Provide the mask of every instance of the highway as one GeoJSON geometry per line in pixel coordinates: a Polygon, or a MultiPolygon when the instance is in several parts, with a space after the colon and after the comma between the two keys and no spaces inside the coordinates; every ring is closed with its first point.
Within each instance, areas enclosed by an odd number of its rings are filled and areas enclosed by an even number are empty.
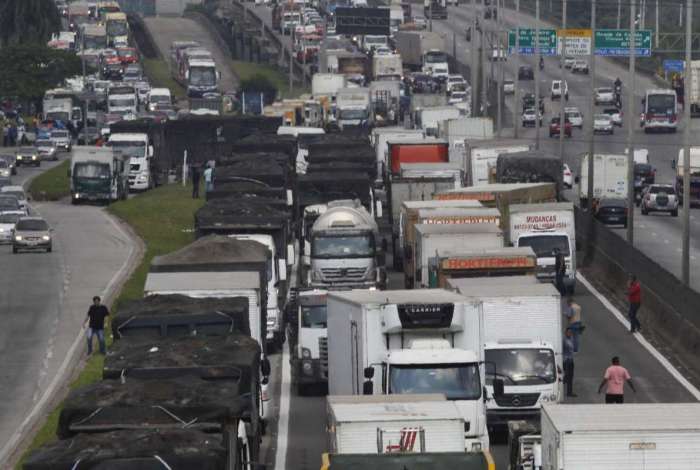
{"type": "MultiPolygon", "coordinates": [[[[109,299],[123,276],[137,259],[137,245],[123,228],[99,206],[73,206],[66,200],[53,203],[32,203],[32,212],[43,216],[54,230],[53,253],[28,253],[12,254],[10,246],[0,246],[0,312],[2,312],[3,326],[0,330],[0,355],[3,359],[3,367],[0,376],[0,467],[5,468],[4,464],[14,446],[34,424],[36,416],[28,418],[39,405],[46,405],[46,396],[59,389],[72,374],[73,360],[84,354],[85,344],[81,335],[81,326],[92,296],[100,295],[109,299]]],[[[29,178],[59,163],[46,162],[38,169],[21,167],[12,181],[23,185],[29,178]]]]}

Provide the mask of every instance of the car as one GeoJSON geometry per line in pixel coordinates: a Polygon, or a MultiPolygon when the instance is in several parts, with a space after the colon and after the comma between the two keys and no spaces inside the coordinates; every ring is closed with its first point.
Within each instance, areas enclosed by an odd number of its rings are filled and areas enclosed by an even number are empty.
{"type": "Polygon", "coordinates": [[[604,198],[599,200],[595,206],[594,217],[598,220],[607,225],[621,225],[626,228],[627,226],[628,209],[627,204],[627,200],[622,198],[604,198]]]}
{"type": "Polygon", "coordinates": [[[572,126],[581,129],[583,128],[583,115],[577,107],[565,107],[564,112],[565,112],[565,116],[572,124],[572,126]]]}
{"type": "Polygon", "coordinates": [[[534,78],[534,71],[532,67],[528,65],[521,65],[518,70],[518,80],[533,80],[534,78]]]}
{"type": "Polygon", "coordinates": [[[515,93],[515,84],[513,80],[505,80],[503,83],[503,93],[507,95],[510,95],[515,93]]]}
{"type": "Polygon", "coordinates": [[[388,56],[393,55],[393,53],[392,49],[386,46],[378,46],[380,47],[376,47],[373,51],[373,55],[376,56],[388,56]]]}
{"type": "Polygon", "coordinates": [[[448,93],[451,92],[453,87],[457,85],[461,86],[462,88],[466,87],[467,83],[463,76],[458,74],[451,74],[447,76],[446,86],[446,90],[448,93]]]}
{"type": "Polygon", "coordinates": [[[538,119],[541,126],[542,122],[542,114],[537,112],[534,106],[526,109],[523,113],[521,117],[522,125],[524,127],[535,127],[538,119]]]}
{"type": "Polygon", "coordinates": [[[594,115],[593,122],[593,133],[601,133],[614,134],[614,125],[612,119],[609,115],[603,113],[594,115]]]}
{"type": "MultiPolygon", "coordinates": [[[[10,213],[14,214],[18,214],[23,216],[26,215],[26,211],[21,207],[19,200],[15,195],[9,194],[0,194],[0,214],[10,213]]],[[[9,185],[4,185],[3,187],[11,186],[9,185]]]]}
{"type": "Polygon", "coordinates": [[[72,139],[71,135],[69,131],[64,129],[54,129],[51,133],[51,139],[53,142],[56,150],[61,150],[66,152],[70,152],[72,148],[72,139]]]}
{"type": "Polygon", "coordinates": [[[586,60],[578,59],[577,60],[576,59],[571,67],[572,74],[573,73],[578,73],[587,74],[589,73],[589,69],[588,64],[586,60]]]}
{"type": "Polygon", "coordinates": [[[44,219],[37,217],[22,217],[17,222],[15,226],[12,242],[12,250],[15,254],[23,250],[44,250],[47,252],[52,252],[52,230],[44,219]]]}
{"type": "Polygon", "coordinates": [[[412,20],[413,20],[413,24],[419,29],[426,29],[427,27],[427,21],[425,17],[421,16],[414,16],[412,20]]]}
{"type": "Polygon", "coordinates": [[[42,138],[36,141],[34,145],[42,161],[49,160],[58,160],[58,152],[55,143],[52,139],[42,138]]]}
{"type": "Polygon", "coordinates": [[[563,183],[565,187],[570,189],[573,185],[574,179],[573,173],[568,165],[569,164],[564,163],[562,171],[563,175],[563,183]]]}
{"type": "Polygon", "coordinates": [[[143,70],[139,64],[134,63],[127,66],[124,71],[123,76],[123,81],[136,82],[141,81],[143,77],[143,70]]]}
{"type": "Polygon", "coordinates": [[[639,179],[643,185],[650,185],[655,183],[656,169],[647,163],[635,163],[634,168],[634,175],[635,179],[639,179]]]}
{"type": "MultiPolygon", "coordinates": [[[[535,106],[535,93],[526,93],[522,98],[522,107],[523,111],[528,108],[535,106]]],[[[539,107],[540,113],[544,114],[545,110],[544,109],[544,101],[541,96],[539,102],[539,107]]]]}
{"type": "Polygon", "coordinates": [[[13,183],[10,177],[0,176],[0,189],[1,189],[6,186],[10,186],[14,184],[13,183]]]}
{"type": "Polygon", "coordinates": [[[10,155],[4,154],[6,155],[0,155],[0,161],[4,161],[7,166],[10,170],[10,176],[15,175],[17,174],[16,163],[16,158],[14,155],[10,155]]]}
{"type": "Polygon", "coordinates": [[[449,94],[448,103],[449,105],[453,105],[459,103],[463,103],[467,101],[468,97],[466,90],[453,89],[453,91],[449,94]]]}
{"type": "Polygon", "coordinates": [[[674,217],[678,216],[679,201],[674,186],[670,184],[651,184],[645,188],[642,194],[642,199],[640,207],[642,215],[647,215],[651,212],[669,212],[674,217]]]}
{"type": "Polygon", "coordinates": [[[600,87],[595,89],[594,94],[594,101],[596,105],[613,104],[615,103],[615,95],[613,89],[609,87],[600,87]]]}
{"type": "Polygon", "coordinates": [[[21,215],[17,214],[9,213],[0,214],[0,244],[10,244],[12,243],[14,228],[21,215]]]}
{"type": "Polygon", "coordinates": [[[12,176],[12,170],[8,162],[4,159],[0,159],[0,176],[3,177],[8,177],[8,178],[12,176]]]}
{"type": "Polygon", "coordinates": [[[611,118],[614,125],[618,126],[622,126],[623,124],[622,115],[623,117],[623,112],[617,108],[613,107],[609,108],[605,108],[602,113],[609,115],[611,118]]]}
{"type": "Polygon", "coordinates": [[[432,68],[431,75],[435,81],[439,81],[437,82],[442,82],[446,81],[449,75],[449,71],[447,67],[439,67],[435,66],[432,68]]]}
{"type": "MultiPolygon", "coordinates": [[[[549,129],[549,136],[552,137],[559,136],[561,131],[560,128],[560,118],[557,116],[551,118],[549,129]]],[[[564,137],[572,137],[572,126],[570,121],[565,118],[564,131],[564,137]]]]}
{"type": "MultiPolygon", "coordinates": [[[[551,99],[553,100],[557,99],[561,99],[562,95],[562,80],[553,80],[551,86],[551,99]]],[[[563,83],[563,92],[565,100],[569,100],[568,88],[568,84],[565,80],[563,83]]]]}
{"type": "Polygon", "coordinates": [[[32,165],[38,167],[41,165],[41,158],[36,147],[20,147],[15,154],[16,160],[16,164],[19,168],[20,165],[32,165]]]}
{"type": "Polygon", "coordinates": [[[22,186],[14,185],[8,185],[0,188],[0,196],[8,195],[15,196],[17,199],[21,209],[28,213],[28,202],[27,197],[22,186]]]}
{"type": "Polygon", "coordinates": [[[569,69],[571,69],[573,66],[576,60],[572,57],[570,56],[566,56],[564,59],[564,68],[569,69]]]}

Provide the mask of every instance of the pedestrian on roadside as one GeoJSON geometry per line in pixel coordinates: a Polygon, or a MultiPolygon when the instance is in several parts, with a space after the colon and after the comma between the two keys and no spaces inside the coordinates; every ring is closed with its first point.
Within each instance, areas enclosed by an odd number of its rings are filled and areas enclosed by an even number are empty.
{"type": "Polygon", "coordinates": [[[200,173],[200,169],[199,165],[194,164],[191,168],[192,192],[192,199],[199,199],[200,180],[201,178],[200,173]]]}
{"type": "Polygon", "coordinates": [[[574,333],[571,328],[567,328],[565,332],[565,336],[563,340],[563,359],[564,381],[566,388],[566,397],[578,397],[573,392],[574,362],[574,333]]]}
{"type": "Polygon", "coordinates": [[[100,353],[104,355],[106,352],[106,348],[104,332],[105,319],[109,314],[107,307],[101,304],[101,300],[99,296],[95,296],[93,299],[93,303],[90,307],[87,313],[87,317],[84,323],[83,327],[87,327],[87,335],[88,355],[92,354],[92,338],[96,335],[98,339],[100,353]]]}
{"type": "Polygon", "coordinates": [[[580,340],[580,336],[583,330],[583,325],[581,321],[581,308],[579,304],[575,303],[573,297],[569,297],[567,300],[567,306],[564,312],[567,319],[567,328],[571,330],[573,335],[574,352],[579,352],[580,340]]]}
{"type": "Polygon", "coordinates": [[[612,358],[612,365],[607,368],[602,381],[598,390],[599,395],[605,385],[606,387],[605,404],[620,404],[624,403],[624,386],[626,382],[635,394],[636,391],[630,375],[626,368],[620,365],[619,357],[616,356],[612,358]]]}
{"type": "Polygon", "coordinates": [[[213,185],[213,170],[211,166],[209,164],[204,171],[205,190],[207,193],[213,190],[214,186],[213,185]]]}
{"type": "Polygon", "coordinates": [[[18,131],[17,127],[15,123],[12,123],[9,129],[9,135],[8,135],[10,146],[13,147],[17,145],[17,141],[18,131]]]}
{"type": "Polygon", "coordinates": [[[553,253],[554,258],[555,256],[555,286],[559,292],[561,296],[564,296],[566,293],[564,282],[564,278],[566,271],[565,257],[558,248],[554,248],[553,253]]]}
{"type": "Polygon", "coordinates": [[[634,333],[637,331],[641,331],[641,324],[638,319],[637,315],[641,304],[641,287],[635,274],[631,274],[628,284],[627,293],[629,304],[629,310],[628,314],[630,323],[630,332],[634,333]]]}
{"type": "Polygon", "coordinates": [[[5,123],[5,124],[3,128],[3,147],[8,147],[9,145],[9,131],[10,127],[9,123],[5,123]]]}

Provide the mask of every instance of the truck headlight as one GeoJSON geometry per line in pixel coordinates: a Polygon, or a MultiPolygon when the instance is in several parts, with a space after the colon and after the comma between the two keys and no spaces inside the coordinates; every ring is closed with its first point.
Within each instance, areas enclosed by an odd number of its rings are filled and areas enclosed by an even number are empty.
{"type": "Polygon", "coordinates": [[[474,442],[476,443],[472,443],[471,450],[473,452],[481,452],[482,448],[482,444],[479,442],[474,442]]]}
{"type": "Polygon", "coordinates": [[[306,348],[302,348],[302,358],[305,359],[310,359],[311,357],[311,353],[310,349],[306,348]]]}
{"type": "Polygon", "coordinates": [[[304,363],[303,361],[302,368],[303,372],[307,375],[312,375],[313,371],[312,365],[310,362],[306,361],[304,363]]]}
{"type": "Polygon", "coordinates": [[[46,235],[42,236],[42,238],[44,241],[48,241],[50,240],[50,236],[46,235]]]}
{"type": "Polygon", "coordinates": [[[36,160],[37,158],[37,156],[36,155],[32,155],[32,160],[36,160]]]}
{"type": "Polygon", "coordinates": [[[17,235],[16,237],[15,235],[15,240],[18,241],[22,241],[22,237],[21,235],[17,235]]]}

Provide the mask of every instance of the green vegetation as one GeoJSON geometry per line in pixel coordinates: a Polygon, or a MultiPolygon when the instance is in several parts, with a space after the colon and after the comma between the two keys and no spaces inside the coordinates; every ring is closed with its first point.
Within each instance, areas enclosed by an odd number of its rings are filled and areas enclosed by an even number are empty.
{"type": "Polygon", "coordinates": [[[61,17],[54,1],[38,0],[3,0],[0,4],[0,49],[9,45],[33,42],[39,44],[46,44],[51,37],[52,33],[58,32],[61,28],[61,17]]]}
{"type": "MultiPolygon", "coordinates": [[[[204,204],[204,199],[191,199],[191,187],[183,187],[178,184],[170,184],[141,194],[128,200],[115,203],[109,207],[109,211],[129,224],[145,243],[146,250],[141,263],[126,282],[114,304],[113,311],[117,311],[122,302],[143,297],[143,290],[149,266],[153,257],[176,250],[194,241],[193,223],[195,211],[204,204]]],[[[69,386],[70,390],[101,380],[104,357],[96,354],[89,358],[84,368],[69,386]]],[[[30,451],[56,439],[56,430],[61,409],[61,405],[52,411],[32,442],[29,449],[22,459],[26,457],[30,451]]],[[[107,324],[106,339],[109,348],[112,335],[107,324]]],[[[15,470],[22,470],[20,462],[15,470]]]]}
{"type": "Polygon", "coordinates": [[[170,89],[175,99],[179,100],[186,99],[186,94],[184,88],[172,78],[168,65],[165,61],[158,59],[144,59],[141,61],[146,75],[150,80],[153,87],[166,88],[170,89]]]}
{"type": "Polygon", "coordinates": [[[310,93],[309,87],[301,87],[295,83],[293,91],[290,95],[288,85],[289,85],[288,76],[277,69],[267,65],[263,65],[249,62],[236,61],[232,61],[231,66],[234,72],[241,82],[243,84],[256,78],[265,80],[275,88],[279,93],[278,98],[282,99],[289,98],[295,98],[304,93],[310,93]]]}
{"type": "Polygon", "coordinates": [[[29,189],[29,193],[34,200],[45,201],[55,201],[70,195],[70,180],[68,176],[70,161],[67,160],[53,168],[44,172],[32,180],[29,189]]]}

